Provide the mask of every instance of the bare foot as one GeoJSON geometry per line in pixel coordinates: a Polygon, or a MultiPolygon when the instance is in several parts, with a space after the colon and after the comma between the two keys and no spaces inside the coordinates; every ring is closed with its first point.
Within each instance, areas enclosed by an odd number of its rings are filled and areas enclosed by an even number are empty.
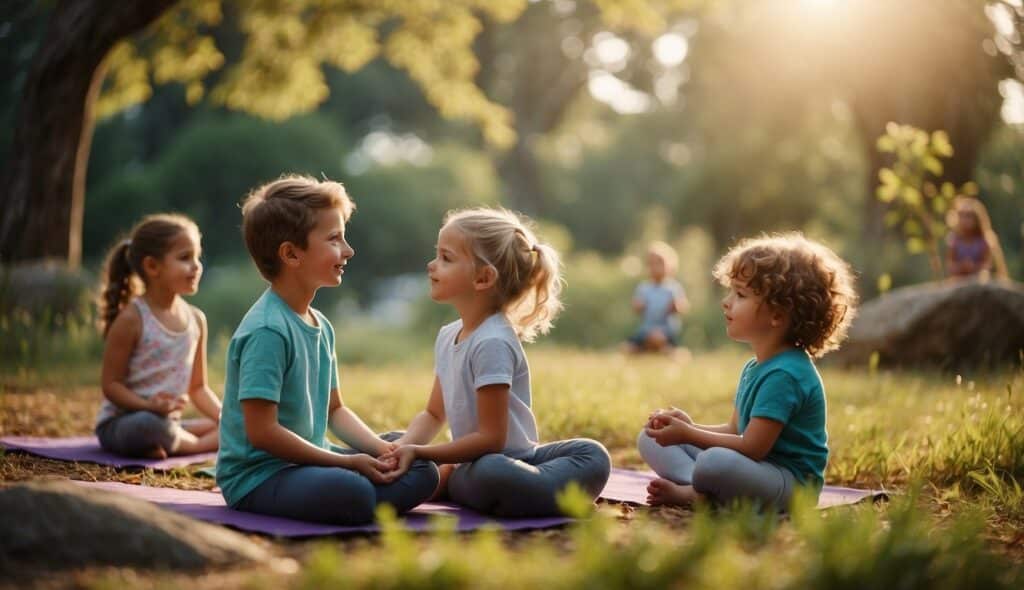
{"type": "Polygon", "coordinates": [[[447,484],[451,474],[457,466],[453,464],[443,464],[439,466],[439,483],[434,492],[428,500],[429,501],[438,501],[447,499],[447,484]]]}
{"type": "Polygon", "coordinates": [[[149,459],[150,458],[162,460],[167,458],[168,454],[162,446],[158,446],[148,454],[149,459]]]}
{"type": "Polygon", "coordinates": [[[697,493],[691,485],[683,485],[677,484],[668,480],[660,478],[652,481],[647,488],[648,495],[647,501],[651,506],[665,505],[686,506],[691,505],[703,497],[701,494],[697,493]]]}

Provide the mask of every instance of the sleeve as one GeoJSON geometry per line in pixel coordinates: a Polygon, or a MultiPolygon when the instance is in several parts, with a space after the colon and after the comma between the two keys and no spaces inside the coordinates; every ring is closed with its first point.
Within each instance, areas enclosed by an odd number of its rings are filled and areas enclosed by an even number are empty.
{"type": "Polygon", "coordinates": [[[790,375],[783,371],[773,371],[763,378],[758,388],[750,416],[752,418],[758,417],[771,419],[785,424],[789,422],[800,405],[800,392],[796,380],[790,375]]]}
{"type": "Polygon", "coordinates": [[[673,287],[673,297],[678,298],[686,298],[686,292],[681,282],[675,281],[673,287]]]}
{"type": "Polygon", "coordinates": [[[503,340],[496,338],[489,338],[479,343],[472,355],[470,365],[472,370],[473,388],[478,389],[487,385],[504,384],[511,385],[514,375],[516,356],[511,346],[503,340]]]}
{"type": "Polygon", "coordinates": [[[646,282],[641,282],[643,283],[638,284],[634,291],[633,296],[634,299],[641,299],[646,301],[648,291],[646,282]]]}
{"type": "Polygon", "coordinates": [[[287,348],[283,336],[269,329],[262,328],[250,334],[239,354],[239,400],[252,399],[262,399],[279,403],[284,376],[287,366],[287,348]]]}

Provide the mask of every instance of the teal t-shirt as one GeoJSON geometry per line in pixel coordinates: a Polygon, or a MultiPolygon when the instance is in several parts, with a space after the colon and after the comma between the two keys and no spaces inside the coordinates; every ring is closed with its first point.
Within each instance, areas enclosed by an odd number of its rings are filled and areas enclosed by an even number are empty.
{"type": "Polygon", "coordinates": [[[278,404],[278,420],[281,425],[313,444],[325,449],[330,449],[326,436],[330,392],[339,387],[332,326],[320,312],[311,309],[319,327],[308,326],[273,290],[268,289],[251,307],[236,330],[229,344],[220,431],[220,445],[217,462],[217,481],[228,505],[233,506],[273,474],[291,464],[252,446],[247,436],[240,402],[247,399],[265,399],[278,404]]]}
{"type": "Polygon", "coordinates": [[[761,417],[781,422],[784,426],[777,440],[764,460],[783,467],[792,472],[800,483],[813,485],[820,489],[824,481],[824,473],[828,458],[825,393],[821,378],[807,353],[799,349],[790,349],[759,363],[754,358],[745,365],[741,375],[735,401],[738,417],[738,432],[742,434],[753,417],[761,417]]]}

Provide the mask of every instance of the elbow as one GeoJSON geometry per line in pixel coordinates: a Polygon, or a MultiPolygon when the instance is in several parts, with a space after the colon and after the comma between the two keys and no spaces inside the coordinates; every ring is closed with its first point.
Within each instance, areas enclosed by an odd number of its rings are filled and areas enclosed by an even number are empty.
{"type": "Polygon", "coordinates": [[[247,423],[246,430],[246,435],[251,445],[255,448],[262,451],[270,452],[268,448],[270,436],[268,431],[262,428],[250,427],[247,423]]]}
{"type": "Polygon", "coordinates": [[[755,448],[752,449],[748,447],[744,453],[746,455],[751,459],[759,462],[765,459],[769,453],[770,449],[755,448]]]}

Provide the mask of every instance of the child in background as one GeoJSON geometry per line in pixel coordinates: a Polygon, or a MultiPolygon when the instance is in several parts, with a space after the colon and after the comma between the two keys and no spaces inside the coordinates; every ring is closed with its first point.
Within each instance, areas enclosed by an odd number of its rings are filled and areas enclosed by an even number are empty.
{"type": "Polygon", "coordinates": [[[132,231],[130,237],[112,248],[107,257],[99,305],[100,324],[105,340],[101,379],[105,399],[96,420],[95,432],[103,449],[124,456],[160,458],[216,450],[218,443],[217,423],[222,405],[207,384],[207,325],[204,313],[182,300],[182,295],[196,294],[202,272],[200,234],[194,222],[184,216],[162,214],[145,217],[132,231]],[[190,399],[206,418],[183,425],[180,418],[190,399]]]}
{"type": "Polygon", "coordinates": [[[681,327],[679,317],[688,311],[689,305],[683,286],[674,278],[677,268],[677,257],[675,252],[668,244],[658,241],[649,246],[647,254],[647,265],[650,279],[638,285],[634,293],[632,305],[635,312],[642,315],[642,322],[639,328],[629,339],[626,345],[628,352],[657,351],[671,351],[678,345],[681,327]]]}
{"type": "Polygon", "coordinates": [[[436,465],[418,461],[404,475],[393,471],[394,464],[377,458],[393,446],[377,435],[345,404],[340,394],[333,326],[311,303],[319,287],[337,287],[354,252],[345,239],[346,224],[354,208],[341,183],[291,175],[254,190],[242,207],[245,244],[259,271],[271,285],[250,308],[229,342],[217,480],[228,505],[238,510],[328,524],[355,525],[373,521],[378,504],[389,503],[400,513],[411,509],[433,494],[439,480],[436,465]],[[328,428],[352,449],[330,445],[325,435],[328,428]]]}
{"type": "Polygon", "coordinates": [[[992,228],[988,213],[980,200],[962,196],[955,198],[947,219],[951,231],[947,238],[947,248],[946,265],[949,276],[955,278],[979,277],[986,278],[994,266],[997,278],[1007,278],[1008,274],[998,238],[992,228]]]}
{"type": "Polygon", "coordinates": [[[487,514],[521,517],[560,514],[555,495],[574,481],[592,498],[598,497],[610,474],[610,456],[600,443],[585,438],[540,444],[532,405],[530,373],[521,340],[532,341],[536,335],[547,332],[560,309],[561,281],[557,251],[540,241],[516,214],[503,210],[475,209],[449,213],[439,233],[436,256],[427,266],[431,299],[453,305],[461,318],[441,328],[435,344],[435,380],[425,409],[412,420],[398,447],[384,456],[397,460],[400,473],[415,459],[426,459],[444,464],[439,495],[487,514]],[[453,441],[435,445],[429,445],[447,420],[453,441]]]}
{"type": "Polygon", "coordinates": [[[727,424],[696,425],[686,412],[675,409],[655,411],[638,438],[638,449],[645,460],[660,477],[648,486],[648,501],[652,504],[685,505],[707,496],[721,503],[742,497],[778,509],[786,509],[796,485],[805,485],[820,493],[828,457],[825,389],[812,360],[839,346],[854,315],[857,299],[849,266],[829,249],[796,233],[743,241],[728,252],[715,267],[713,276],[730,289],[722,304],[729,337],[751,345],[754,356],[741,371],[733,415],[727,424]]]}

